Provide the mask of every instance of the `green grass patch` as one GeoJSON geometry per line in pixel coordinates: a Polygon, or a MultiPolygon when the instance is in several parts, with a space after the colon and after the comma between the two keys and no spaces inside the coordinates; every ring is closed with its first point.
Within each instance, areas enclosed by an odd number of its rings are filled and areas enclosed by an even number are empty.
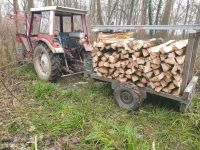
{"type": "Polygon", "coordinates": [[[17,70],[17,74],[21,76],[19,77],[21,77],[27,80],[37,80],[38,79],[34,68],[33,64],[30,63],[26,63],[24,64],[17,70]]]}
{"type": "MultiPolygon", "coordinates": [[[[24,95],[25,102],[32,99],[31,103],[22,108],[17,110],[16,117],[22,117],[22,119],[13,123],[9,124],[7,130],[11,133],[17,133],[24,132],[26,129],[27,134],[33,135],[43,136],[38,145],[40,149],[44,149],[46,139],[48,139],[59,142],[64,147],[70,149],[102,149],[106,150],[119,149],[137,150],[160,149],[179,149],[198,150],[200,146],[200,95],[195,96],[193,103],[188,112],[184,114],[182,114],[174,109],[179,105],[173,103],[166,106],[159,105],[149,102],[144,104],[140,111],[136,112],[120,109],[114,102],[111,88],[107,85],[97,83],[89,83],[75,87],[71,86],[66,88],[58,85],[33,79],[26,86],[27,91],[24,95]],[[30,126],[34,126],[34,130],[29,130],[30,126]]],[[[35,72],[28,72],[26,71],[22,74],[30,74],[30,77],[34,77],[35,72]]]]}

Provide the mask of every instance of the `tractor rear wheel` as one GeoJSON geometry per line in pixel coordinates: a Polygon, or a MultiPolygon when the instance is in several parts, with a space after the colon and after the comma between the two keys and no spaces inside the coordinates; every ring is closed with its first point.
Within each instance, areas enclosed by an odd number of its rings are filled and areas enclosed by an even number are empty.
{"type": "Polygon", "coordinates": [[[48,46],[44,44],[41,44],[37,46],[34,51],[33,60],[34,66],[37,73],[38,77],[42,80],[53,82],[55,82],[59,80],[62,74],[61,69],[61,63],[58,55],[52,53],[48,46]]]}

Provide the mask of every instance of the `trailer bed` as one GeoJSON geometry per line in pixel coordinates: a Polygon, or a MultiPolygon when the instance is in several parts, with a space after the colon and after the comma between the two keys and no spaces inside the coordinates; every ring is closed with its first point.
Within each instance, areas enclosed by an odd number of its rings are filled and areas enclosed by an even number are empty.
{"type": "MultiPolygon", "coordinates": [[[[197,33],[190,33],[189,35],[188,44],[185,55],[186,57],[183,66],[182,78],[183,80],[180,86],[180,96],[174,96],[174,95],[162,92],[157,92],[147,87],[139,88],[142,94],[142,98],[146,98],[146,93],[154,94],[155,95],[173,100],[178,102],[181,103],[180,111],[185,113],[187,109],[192,100],[193,95],[195,92],[195,88],[198,81],[198,77],[194,75],[194,71],[193,73],[194,68],[195,60],[198,48],[199,48],[200,40],[200,32],[195,32],[197,33]]],[[[90,74],[91,78],[101,81],[111,83],[113,89],[115,88],[114,83],[118,82],[118,86],[119,85],[124,83],[119,83],[120,82],[116,80],[118,79],[110,79],[98,76],[92,72],[90,74]]],[[[105,27],[99,26],[98,26],[93,29],[97,29],[97,33],[98,32],[102,29],[111,29],[106,26],[105,27]]],[[[132,26],[129,28],[134,29],[142,29],[151,28],[153,27],[149,26],[141,28],[136,26],[132,26]]],[[[165,26],[161,29],[168,30],[171,28],[171,26],[165,26]]],[[[197,26],[199,30],[200,26],[200,25],[196,25],[195,27],[193,26],[189,27],[188,25],[187,27],[190,28],[196,29],[196,26],[197,26]]],[[[120,29],[124,27],[118,26],[116,27],[120,29]]],[[[176,27],[172,29],[179,29],[179,27],[176,27]]],[[[159,28],[158,26],[154,27],[155,29],[159,28]]],[[[184,25],[183,29],[187,28],[186,27],[184,25]]],[[[110,26],[111,28],[114,26],[110,26]]],[[[126,25],[125,28],[126,30],[126,25]]]]}
{"type": "MultiPolygon", "coordinates": [[[[157,92],[147,87],[141,88],[139,88],[147,93],[153,94],[156,95],[167,98],[183,103],[188,104],[187,100],[188,96],[186,95],[194,93],[194,90],[196,86],[198,79],[198,77],[197,76],[193,76],[192,80],[189,83],[185,89],[183,93],[183,95],[177,96],[172,95],[167,93],[161,92],[157,92]]],[[[98,80],[104,82],[108,82],[112,84],[113,83],[117,81],[113,79],[103,78],[105,77],[100,77],[95,74],[91,74],[90,77],[96,80],[98,80]]]]}

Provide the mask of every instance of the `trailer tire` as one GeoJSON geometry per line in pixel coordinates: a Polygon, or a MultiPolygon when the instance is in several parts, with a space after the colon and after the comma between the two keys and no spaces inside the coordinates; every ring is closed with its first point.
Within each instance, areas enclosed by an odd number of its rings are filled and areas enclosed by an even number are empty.
{"type": "Polygon", "coordinates": [[[129,110],[138,110],[142,102],[142,97],[141,97],[139,88],[135,85],[131,83],[119,83],[119,85],[118,83],[116,87],[115,85],[114,92],[114,97],[118,105],[122,108],[129,110]]]}
{"type": "Polygon", "coordinates": [[[37,74],[40,79],[43,80],[52,82],[56,82],[60,79],[62,74],[61,69],[61,62],[59,56],[57,54],[53,54],[52,52],[46,44],[40,44],[34,49],[33,60],[34,66],[37,74]]]}

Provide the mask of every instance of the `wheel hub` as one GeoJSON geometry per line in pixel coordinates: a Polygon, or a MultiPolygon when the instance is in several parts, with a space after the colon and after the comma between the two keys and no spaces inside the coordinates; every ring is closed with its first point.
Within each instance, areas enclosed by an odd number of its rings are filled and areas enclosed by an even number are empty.
{"type": "Polygon", "coordinates": [[[41,63],[40,64],[42,69],[44,73],[47,73],[49,71],[50,67],[49,61],[47,56],[44,52],[41,56],[41,60],[40,61],[41,63]]]}
{"type": "Polygon", "coordinates": [[[121,99],[124,103],[128,104],[132,102],[133,98],[131,94],[132,93],[130,93],[127,91],[122,91],[120,94],[121,99]]]}

